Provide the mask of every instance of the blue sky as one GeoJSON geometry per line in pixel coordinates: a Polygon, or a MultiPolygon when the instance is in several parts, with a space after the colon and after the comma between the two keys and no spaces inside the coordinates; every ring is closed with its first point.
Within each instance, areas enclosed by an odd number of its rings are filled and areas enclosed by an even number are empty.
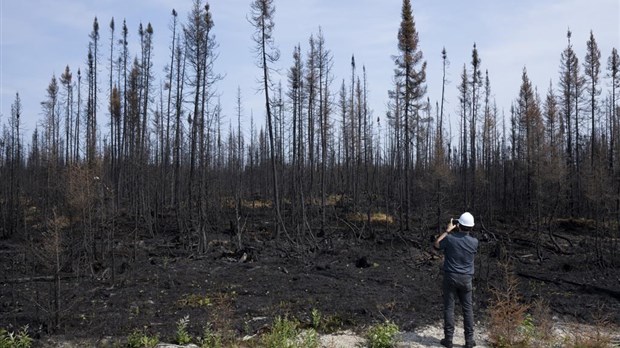
{"type": "MultiPolygon", "coordinates": [[[[566,46],[566,32],[570,28],[573,33],[572,43],[581,62],[585,56],[586,43],[592,30],[601,51],[601,67],[605,70],[612,47],[620,48],[620,1],[616,0],[442,0],[411,0],[420,42],[420,47],[428,64],[427,76],[428,94],[432,102],[439,100],[441,91],[441,49],[447,48],[449,62],[447,94],[448,102],[445,110],[454,117],[457,113],[457,84],[464,64],[470,65],[473,43],[477,45],[483,69],[489,71],[493,93],[499,108],[508,112],[511,103],[518,94],[523,66],[527,68],[529,77],[543,96],[546,92],[550,81],[557,84],[561,52],[566,46]]],[[[155,73],[158,80],[164,77],[163,67],[169,60],[171,9],[176,9],[184,23],[193,0],[0,0],[0,105],[0,123],[6,123],[17,91],[21,95],[25,134],[30,133],[42,117],[40,102],[45,99],[45,91],[53,74],[58,78],[68,64],[74,73],[80,68],[84,71],[89,38],[94,17],[99,19],[101,42],[99,101],[107,97],[107,60],[110,39],[109,22],[114,16],[117,38],[124,18],[128,23],[131,55],[138,54],[138,25],[151,23],[154,29],[154,51],[155,73]]],[[[333,57],[334,79],[332,89],[336,94],[343,78],[349,83],[351,55],[355,55],[359,75],[363,64],[367,72],[370,106],[374,116],[382,116],[386,113],[387,91],[391,87],[394,65],[391,57],[397,53],[397,33],[400,22],[402,0],[275,0],[276,12],[274,37],[281,52],[281,58],[277,65],[284,85],[294,46],[301,43],[303,53],[307,52],[309,35],[318,33],[320,27],[333,57]]],[[[261,72],[254,64],[252,35],[253,29],[246,18],[251,0],[210,0],[219,55],[215,67],[217,72],[226,76],[217,85],[225,115],[234,116],[237,88],[241,87],[246,132],[251,111],[259,124],[263,118],[262,95],[257,93],[256,79],[261,72]]],[[[107,107],[99,105],[100,125],[107,119],[107,107]]]]}

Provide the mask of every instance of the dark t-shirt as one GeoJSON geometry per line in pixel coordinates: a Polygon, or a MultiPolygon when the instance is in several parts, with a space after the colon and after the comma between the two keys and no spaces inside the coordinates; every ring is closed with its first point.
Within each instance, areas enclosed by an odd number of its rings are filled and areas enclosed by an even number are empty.
{"type": "Polygon", "coordinates": [[[478,240],[467,233],[461,232],[456,232],[448,234],[439,244],[440,249],[444,251],[445,256],[444,265],[444,272],[473,275],[474,273],[474,257],[477,251],[478,245],[478,240]]]}

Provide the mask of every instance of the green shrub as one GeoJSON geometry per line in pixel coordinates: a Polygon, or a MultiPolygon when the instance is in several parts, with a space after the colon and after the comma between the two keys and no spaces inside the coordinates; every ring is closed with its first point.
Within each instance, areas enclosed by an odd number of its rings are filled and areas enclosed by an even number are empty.
{"type": "Polygon", "coordinates": [[[298,343],[299,343],[298,347],[313,348],[319,348],[320,344],[319,336],[316,330],[311,328],[311,329],[304,330],[299,333],[297,337],[298,343]]]}
{"type": "Polygon", "coordinates": [[[0,348],[31,348],[33,340],[28,334],[28,326],[26,325],[17,333],[13,332],[9,332],[4,329],[0,329],[0,348]]]}
{"type": "Polygon", "coordinates": [[[319,330],[321,325],[321,321],[322,319],[321,314],[319,310],[315,308],[313,308],[311,312],[311,316],[312,326],[314,329],[319,330]]]}
{"type": "Polygon", "coordinates": [[[386,323],[376,325],[370,328],[367,334],[367,340],[369,348],[390,348],[395,346],[396,342],[396,334],[400,331],[397,325],[389,321],[384,322],[386,323]]]}
{"type": "Polygon", "coordinates": [[[297,322],[286,318],[276,317],[270,332],[264,335],[261,339],[261,347],[272,348],[319,348],[319,342],[318,335],[314,329],[300,330],[297,322]]]}
{"type": "Polygon", "coordinates": [[[276,317],[270,332],[262,337],[262,341],[265,347],[270,348],[294,348],[295,339],[297,334],[297,324],[293,321],[286,319],[287,318],[276,317]]]}
{"type": "Polygon", "coordinates": [[[222,348],[223,346],[222,340],[222,336],[212,330],[210,325],[206,325],[203,332],[203,337],[199,338],[199,343],[201,348],[222,348]]]}
{"type": "Polygon", "coordinates": [[[144,330],[140,330],[136,329],[128,336],[127,345],[130,348],[153,348],[159,343],[159,339],[157,335],[152,336],[147,333],[145,328],[144,330]]]}
{"type": "Polygon", "coordinates": [[[191,337],[188,331],[189,320],[189,316],[185,316],[184,318],[180,319],[177,323],[177,329],[175,335],[175,339],[177,343],[181,345],[185,345],[191,343],[192,338],[191,337]]]}

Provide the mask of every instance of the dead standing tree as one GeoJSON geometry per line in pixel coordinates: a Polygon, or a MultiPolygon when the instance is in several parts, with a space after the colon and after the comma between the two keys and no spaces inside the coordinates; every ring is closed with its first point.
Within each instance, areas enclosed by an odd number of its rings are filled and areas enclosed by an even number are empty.
{"type": "Polygon", "coordinates": [[[424,84],[426,80],[426,62],[422,61],[423,55],[419,48],[419,37],[416,29],[410,0],[403,0],[400,28],[398,34],[398,46],[399,54],[394,57],[394,61],[396,66],[395,73],[395,79],[402,87],[400,95],[396,96],[403,102],[404,138],[404,196],[405,230],[410,230],[411,188],[411,177],[412,151],[411,147],[412,139],[412,134],[417,130],[411,128],[415,125],[415,121],[419,116],[420,102],[426,92],[426,87],[424,84]]]}
{"type": "Polygon", "coordinates": [[[5,179],[0,187],[0,193],[4,199],[0,201],[0,216],[3,220],[0,223],[0,238],[9,237],[22,229],[21,205],[20,201],[21,185],[22,180],[21,175],[22,170],[21,159],[22,155],[21,150],[20,131],[22,107],[19,93],[16,93],[15,100],[11,107],[11,116],[9,120],[10,130],[4,132],[4,139],[0,138],[0,148],[4,154],[0,153],[0,162],[4,167],[0,166],[0,172],[5,179]]]}
{"type": "Polygon", "coordinates": [[[273,206],[277,225],[276,230],[276,238],[279,238],[281,230],[286,231],[281,215],[280,208],[278,183],[276,169],[276,158],[271,101],[269,94],[271,87],[269,64],[276,62],[280,55],[279,51],[275,46],[273,35],[275,7],[272,0],[256,0],[251,3],[251,15],[249,19],[250,23],[254,26],[255,30],[253,38],[256,44],[255,49],[258,67],[262,69],[261,88],[264,92],[268,131],[271,162],[271,168],[273,191],[273,206]]]}
{"type": "MultiPolygon", "coordinates": [[[[608,76],[611,80],[611,94],[610,99],[611,108],[610,113],[610,123],[609,166],[609,174],[613,178],[615,174],[616,189],[615,211],[617,222],[617,237],[620,236],[620,167],[617,156],[620,155],[620,118],[619,116],[620,108],[617,104],[616,90],[620,87],[620,57],[616,48],[613,48],[612,52],[608,59],[608,63],[607,68],[608,72],[608,76]]],[[[612,250],[618,250],[615,244],[612,250]]]]}
{"type": "MultiPolygon", "coordinates": [[[[207,126],[209,114],[210,100],[213,95],[211,85],[221,77],[213,73],[213,64],[216,57],[214,51],[217,46],[212,31],[214,24],[209,5],[203,5],[202,0],[195,0],[188,18],[188,23],[184,28],[185,48],[188,70],[187,81],[193,97],[192,104],[190,139],[190,160],[189,177],[187,197],[190,214],[198,214],[193,220],[197,221],[195,229],[200,235],[200,251],[205,252],[207,243],[206,239],[207,217],[207,193],[206,178],[209,160],[206,142],[210,141],[210,135],[205,133],[210,130],[207,126]]],[[[176,146],[180,146],[178,136],[176,146]]],[[[181,61],[179,56],[176,61],[181,61]]]]}
{"type": "Polygon", "coordinates": [[[327,190],[326,186],[327,182],[326,176],[328,157],[328,146],[330,130],[331,130],[329,116],[331,112],[331,97],[329,91],[330,84],[332,79],[330,74],[332,65],[331,52],[325,46],[325,40],[322,32],[319,28],[317,43],[317,51],[319,79],[319,118],[321,166],[320,170],[321,198],[321,231],[325,233],[326,223],[326,202],[327,190]]]}
{"type": "Polygon", "coordinates": [[[464,208],[470,210],[476,208],[475,205],[477,200],[476,193],[477,189],[476,184],[476,167],[478,156],[476,151],[477,145],[477,125],[480,94],[479,92],[483,82],[480,67],[481,62],[475,42],[472,51],[472,59],[471,63],[472,69],[470,85],[471,85],[470,126],[470,160],[469,162],[471,170],[471,203],[464,208]]]}
{"type": "Polygon", "coordinates": [[[300,230],[305,216],[304,212],[303,191],[302,152],[303,146],[303,120],[302,116],[303,104],[303,66],[301,54],[301,47],[299,45],[294,48],[293,57],[294,64],[289,68],[288,77],[289,90],[287,95],[290,100],[290,106],[292,113],[292,144],[291,171],[293,179],[291,182],[291,199],[292,205],[291,222],[295,229],[300,230]]]}
{"type": "Polygon", "coordinates": [[[577,177],[577,172],[575,160],[576,153],[574,145],[577,140],[574,134],[573,129],[577,127],[575,113],[576,115],[575,105],[573,103],[575,92],[577,88],[577,83],[576,79],[577,75],[578,61],[572,46],[570,39],[572,34],[569,29],[567,33],[568,44],[566,48],[562,53],[561,58],[559,86],[560,88],[560,97],[561,110],[566,127],[566,165],[568,169],[567,180],[569,184],[568,194],[569,198],[568,203],[568,208],[571,215],[576,214],[577,196],[577,177]]]}
{"type": "Polygon", "coordinates": [[[93,30],[89,36],[93,40],[89,43],[88,62],[88,93],[86,121],[86,154],[89,165],[94,166],[96,159],[97,119],[96,111],[97,113],[97,63],[98,53],[99,25],[96,16],[93,23],[93,30]]]}

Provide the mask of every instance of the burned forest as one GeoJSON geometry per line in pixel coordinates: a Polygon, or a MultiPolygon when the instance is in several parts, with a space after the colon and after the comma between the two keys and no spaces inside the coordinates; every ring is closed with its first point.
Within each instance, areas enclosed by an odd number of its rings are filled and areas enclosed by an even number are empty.
{"type": "Polygon", "coordinates": [[[224,92],[236,95],[234,109],[223,108],[217,84],[229,77],[218,71],[218,15],[205,0],[194,0],[189,13],[171,11],[168,28],[95,17],[80,46],[86,47],[79,66],[66,66],[46,84],[36,129],[25,132],[21,93],[14,94],[10,115],[3,115],[0,141],[0,328],[12,332],[24,328],[35,343],[54,336],[87,339],[126,339],[137,333],[183,344],[179,326],[195,338],[211,329],[229,346],[257,347],[262,345],[241,339],[265,333],[281,317],[325,333],[347,330],[360,332],[377,323],[393,322],[404,332],[442,321],[441,276],[442,254],[431,246],[450,220],[468,210],[477,218],[473,234],[480,242],[474,279],[475,316],[479,326],[490,326],[498,317],[498,306],[509,304],[520,322],[536,317],[533,310],[543,302],[549,316],[570,323],[620,326],[620,57],[616,49],[602,53],[592,31],[587,42],[576,42],[570,29],[558,41],[564,43],[549,85],[535,86],[525,66],[510,106],[498,106],[492,89],[494,77],[475,43],[468,54],[471,60],[449,64],[450,46],[440,52],[422,52],[415,3],[403,0],[395,44],[390,53],[393,85],[387,92],[373,88],[363,56],[335,56],[330,48],[330,32],[298,33],[301,45],[282,48],[274,31],[278,24],[275,0],[252,0],[243,11],[253,30],[249,61],[255,74],[239,84],[252,84],[261,98],[261,110],[247,108],[241,90],[224,92]],[[169,37],[168,51],[154,51],[153,35],[169,37]],[[371,109],[369,94],[385,95],[385,110],[371,109]],[[428,60],[443,65],[443,76],[431,76],[426,69],[428,60]],[[427,82],[442,79],[440,94],[429,95],[427,82]],[[351,69],[344,75],[336,75],[335,63],[345,61],[351,69]],[[457,91],[455,100],[447,100],[444,90],[457,91]],[[281,65],[283,56],[293,57],[290,66],[281,65]]]}

